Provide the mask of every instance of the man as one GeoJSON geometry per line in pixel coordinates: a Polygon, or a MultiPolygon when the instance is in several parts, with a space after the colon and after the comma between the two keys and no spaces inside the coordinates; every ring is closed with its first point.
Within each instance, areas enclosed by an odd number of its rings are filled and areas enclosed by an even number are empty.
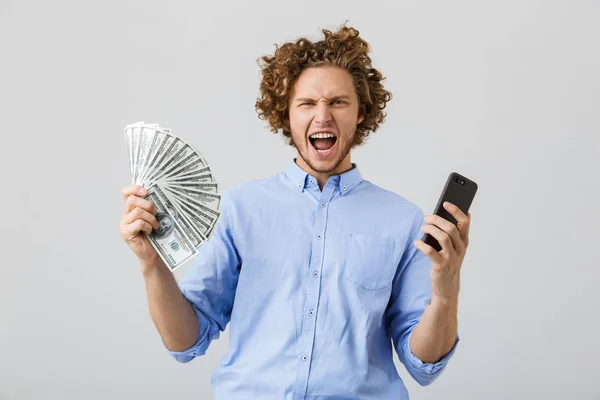
{"type": "Polygon", "coordinates": [[[168,351],[178,361],[187,362],[203,354],[230,322],[230,349],[217,366],[211,378],[215,399],[408,399],[408,393],[393,364],[392,345],[411,376],[422,385],[428,385],[442,372],[457,345],[457,309],[460,269],[467,248],[470,218],[452,205],[445,207],[458,220],[458,227],[437,216],[425,216],[416,205],[363,179],[356,164],[351,163],[351,149],[360,144],[384,119],[383,109],[392,96],[382,88],[382,75],[370,66],[369,47],[355,29],[343,26],[338,32],[323,31],[325,38],[315,44],[305,39],[285,44],[271,57],[263,57],[261,95],[256,105],[260,117],[267,119],[273,132],[282,131],[299,153],[285,171],[267,179],[246,182],[227,191],[222,198],[222,216],[211,238],[200,249],[185,278],[178,285],[143,234],[157,228],[153,205],[142,199],[144,189],[133,185],[122,190],[127,206],[121,220],[121,234],[138,257],[147,287],[150,313],[168,351]],[[427,231],[443,245],[439,253],[418,239],[427,231]]]}

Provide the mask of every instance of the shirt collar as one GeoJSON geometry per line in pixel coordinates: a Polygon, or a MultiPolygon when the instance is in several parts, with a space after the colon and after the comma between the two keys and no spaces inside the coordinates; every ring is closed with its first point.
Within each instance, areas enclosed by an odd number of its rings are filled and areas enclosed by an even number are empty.
{"type": "MultiPolygon", "coordinates": [[[[362,176],[356,164],[352,162],[352,169],[338,175],[333,175],[328,180],[335,184],[341,194],[344,195],[350,191],[363,180],[362,176]]],[[[309,174],[297,165],[295,157],[290,163],[285,173],[295,186],[300,192],[304,191],[306,187],[313,184],[317,186],[317,182],[316,178],[309,174]]]]}

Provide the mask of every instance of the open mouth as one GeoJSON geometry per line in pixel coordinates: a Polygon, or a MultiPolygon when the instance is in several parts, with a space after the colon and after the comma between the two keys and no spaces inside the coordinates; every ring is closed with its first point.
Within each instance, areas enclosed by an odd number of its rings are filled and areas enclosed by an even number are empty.
{"type": "Polygon", "coordinates": [[[334,134],[328,133],[315,133],[317,134],[312,134],[309,138],[311,144],[318,154],[327,155],[334,146],[338,138],[334,134]]]}

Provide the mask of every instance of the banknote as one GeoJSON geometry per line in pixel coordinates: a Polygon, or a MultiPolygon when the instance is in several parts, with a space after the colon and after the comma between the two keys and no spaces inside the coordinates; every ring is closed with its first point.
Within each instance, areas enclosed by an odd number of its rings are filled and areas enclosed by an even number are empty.
{"type": "Polygon", "coordinates": [[[192,258],[196,254],[197,250],[192,241],[186,234],[181,224],[181,218],[174,207],[169,208],[164,201],[164,197],[158,193],[158,186],[149,187],[147,195],[144,198],[154,204],[156,211],[156,217],[160,226],[159,229],[153,231],[148,237],[149,240],[164,262],[168,265],[171,270],[174,270],[192,258]]]}
{"type": "Polygon", "coordinates": [[[148,182],[148,178],[155,175],[159,171],[159,167],[158,162],[163,151],[170,137],[169,134],[169,130],[158,128],[155,132],[154,140],[150,145],[146,166],[140,178],[140,184],[143,185],[148,182]]]}
{"type": "Polygon", "coordinates": [[[217,219],[210,216],[196,209],[186,202],[179,197],[173,197],[174,201],[180,206],[180,208],[188,218],[189,220],[193,222],[196,229],[200,232],[208,238],[213,228],[216,223],[217,219]]]}
{"type": "Polygon", "coordinates": [[[203,192],[218,193],[218,182],[199,182],[186,186],[181,186],[180,182],[168,181],[161,181],[162,185],[167,186],[165,187],[173,188],[181,190],[191,190],[203,192]]]}
{"type": "Polygon", "coordinates": [[[192,143],[173,133],[171,129],[162,127],[158,124],[153,124],[138,121],[124,127],[126,150],[133,184],[145,187],[149,193],[144,197],[155,205],[160,228],[148,235],[150,242],[170,269],[174,270],[191,259],[210,237],[220,218],[221,197],[218,184],[210,165],[205,157],[192,143]]]}
{"type": "Polygon", "coordinates": [[[220,194],[185,188],[179,188],[175,186],[165,186],[166,190],[177,196],[181,196],[188,197],[214,210],[218,210],[220,205],[221,198],[220,194]]]}
{"type": "Polygon", "coordinates": [[[167,192],[162,190],[160,186],[152,186],[149,190],[156,194],[157,198],[163,203],[168,210],[173,210],[172,214],[177,215],[178,219],[176,221],[181,227],[196,249],[198,249],[204,242],[207,239],[205,235],[196,230],[193,223],[188,218],[178,205],[173,197],[167,192]]]}

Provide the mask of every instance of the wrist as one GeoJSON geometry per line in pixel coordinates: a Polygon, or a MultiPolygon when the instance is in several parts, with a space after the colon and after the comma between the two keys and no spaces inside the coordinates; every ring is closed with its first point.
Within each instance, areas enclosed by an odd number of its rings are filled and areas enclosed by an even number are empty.
{"type": "Polygon", "coordinates": [[[147,277],[156,273],[164,271],[167,268],[165,264],[159,256],[158,256],[148,260],[140,260],[140,266],[143,276],[147,277]]]}
{"type": "Polygon", "coordinates": [[[458,305],[458,294],[449,296],[441,296],[434,293],[431,298],[430,304],[445,307],[457,307],[458,305]]]}

